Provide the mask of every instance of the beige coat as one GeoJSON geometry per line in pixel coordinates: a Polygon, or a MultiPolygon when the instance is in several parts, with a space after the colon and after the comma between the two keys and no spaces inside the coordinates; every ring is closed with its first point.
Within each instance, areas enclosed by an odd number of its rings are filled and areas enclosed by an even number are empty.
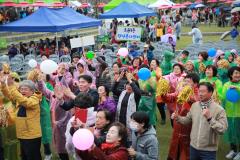
{"type": "Polygon", "coordinates": [[[190,141],[191,146],[198,150],[209,151],[216,151],[218,147],[219,135],[224,133],[227,129],[228,125],[225,110],[218,104],[214,102],[211,103],[209,107],[210,113],[212,117],[212,119],[208,122],[206,118],[204,117],[202,113],[202,109],[199,102],[197,102],[193,104],[190,110],[186,116],[184,117],[178,116],[176,120],[180,123],[183,124],[188,124],[192,121],[191,139],[191,143],[190,141]]]}

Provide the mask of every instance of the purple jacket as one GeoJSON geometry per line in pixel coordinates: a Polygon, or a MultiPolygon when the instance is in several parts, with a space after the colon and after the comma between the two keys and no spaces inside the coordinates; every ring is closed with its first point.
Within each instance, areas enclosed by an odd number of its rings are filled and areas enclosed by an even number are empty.
{"type": "Polygon", "coordinates": [[[114,114],[116,113],[116,109],[117,109],[116,103],[112,97],[108,97],[107,96],[106,101],[102,102],[104,103],[98,104],[97,109],[97,110],[104,109],[108,110],[109,111],[114,114]]]}

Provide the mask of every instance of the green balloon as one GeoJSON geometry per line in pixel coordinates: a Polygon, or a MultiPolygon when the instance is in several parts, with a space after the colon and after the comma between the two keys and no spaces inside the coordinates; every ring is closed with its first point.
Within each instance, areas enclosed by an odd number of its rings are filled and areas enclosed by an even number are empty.
{"type": "Polygon", "coordinates": [[[96,56],[95,55],[93,51],[88,51],[86,54],[86,58],[91,60],[92,59],[96,56]]]}

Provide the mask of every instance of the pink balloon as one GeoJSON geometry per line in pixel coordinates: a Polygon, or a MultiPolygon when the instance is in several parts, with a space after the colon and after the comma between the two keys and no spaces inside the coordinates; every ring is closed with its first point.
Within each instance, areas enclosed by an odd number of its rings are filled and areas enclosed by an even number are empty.
{"type": "Polygon", "coordinates": [[[79,150],[86,150],[88,149],[93,145],[94,141],[94,136],[92,132],[90,130],[86,129],[78,129],[73,135],[72,141],[76,149],[77,148],[79,150]]]}
{"type": "Polygon", "coordinates": [[[128,49],[126,48],[120,48],[118,51],[118,55],[125,57],[128,55],[128,49]]]}

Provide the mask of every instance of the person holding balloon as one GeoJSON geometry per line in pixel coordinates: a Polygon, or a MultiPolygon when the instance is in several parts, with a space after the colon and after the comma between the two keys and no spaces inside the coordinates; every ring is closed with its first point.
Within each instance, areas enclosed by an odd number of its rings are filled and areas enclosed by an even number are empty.
{"type": "MultiPolygon", "coordinates": [[[[66,138],[66,147],[69,154],[74,156],[75,157],[74,159],[80,158],[81,157],[77,156],[75,151],[74,146],[72,139],[73,135],[77,130],[81,128],[84,129],[88,129],[93,133],[94,137],[94,142],[97,147],[100,147],[102,143],[105,143],[107,133],[113,121],[113,117],[110,112],[104,109],[105,110],[101,110],[97,111],[96,116],[96,121],[94,126],[92,127],[89,126],[91,119],[92,116],[88,112],[88,114],[90,117],[87,117],[87,119],[86,123],[84,123],[80,120],[74,116],[69,120],[67,127],[66,134],[65,132],[66,138]]],[[[78,144],[80,145],[85,145],[80,143],[82,142],[80,141],[76,142],[81,144],[78,144]]]]}
{"type": "Polygon", "coordinates": [[[240,107],[240,67],[234,66],[235,67],[231,67],[228,71],[228,74],[230,81],[226,82],[223,87],[222,92],[222,104],[226,111],[227,118],[229,127],[224,136],[224,138],[229,144],[230,142],[230,148],[231,150],[226,156],[227,159],[231,159],[238,160],[240,157],[240,107]]]}
{"type": "MultiPolygon", "coordinates": [[[[153,76],[155,76],[157,81],[162,77],[162,69],[159,67],[160,65],[159,61],[157,59],[153,59],[150,63],[150,68],[152,77],[153,76]]],[[[165,104],[162,100],[161,97],[157,96],[156,98],[157,106],[161,116],[162,122],[161,120],[161,124],[165,124],[166,122],[165,104]]]]}
{"type": "Polygon", "coordinates": [[[118,122],[116,122],[112,124],[107,133],[105,143],[102,143],[100,147],[98,147],[93,143],[94,141],[91,135],[91,132],[86,131],[81,129],[75,132],[73,136],[73,142],[77,151],[78,154],[82,159],[87,160],[113,160],[111,159],[118,160],[128,160],[128,151],[126,147],[127,140],[128,136],[126,128],[124,125],[118,122]],[[84,139],[80,137],[85,133],[85,137],[89,137],[87,141],[85,140],[81,141],[86,143],[87,144],[83,146],[82,144],[78,143],[82,139],[84,139]]]}
{"type": "Polygon", "coordinates": [[[143,111],[148,112],[148,114],[150,118],[150,124],[155,126],[156,124],[156,101],[155,97],[156,87],[156,78],[155,76],[151,76],[151,71],[149,70],[147,65],[141,65],[139,70],[138,73],[139,80],[138,81],[140,86],[141,92],[141,96],[138,108],[138,111],[143,111]]]}

